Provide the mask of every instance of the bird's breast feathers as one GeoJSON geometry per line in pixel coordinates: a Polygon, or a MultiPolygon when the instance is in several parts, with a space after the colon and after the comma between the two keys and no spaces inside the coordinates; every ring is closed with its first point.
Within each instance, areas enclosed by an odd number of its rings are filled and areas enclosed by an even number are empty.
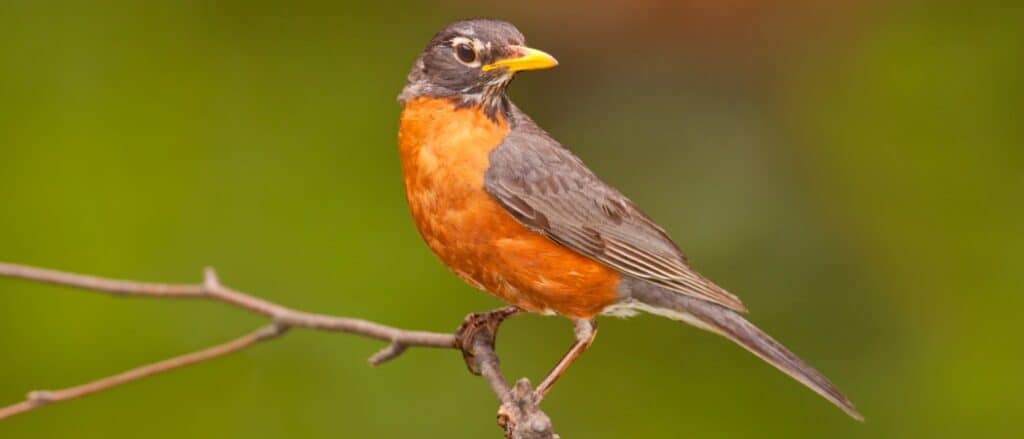
{"type": "Polygon", "coordinates": [[[489,155],[508,135],[510,128],[506,119],[492,120],[482,111],[471,108],[457,108],[447,99],[417,98],[406,103],[401,116],[399,140],[407,200],[417,228],[433,252],[458,275],[469,283],[528,311],[559,314],[579,318],[592,317],[617,300],[618,274],[606,266],[554,242],[522,225],[484,189],[484,177],[490,164],[489,155]]]}

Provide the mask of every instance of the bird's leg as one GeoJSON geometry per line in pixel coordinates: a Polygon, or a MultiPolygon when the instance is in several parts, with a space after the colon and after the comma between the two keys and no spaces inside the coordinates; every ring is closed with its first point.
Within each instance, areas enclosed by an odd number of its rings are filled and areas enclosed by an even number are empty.
{"type": "Polygon", "coordinates": [[[550,390],[553,385],[564,373],[568,368],[593,342],[597,333],[597,328],[596,321],[592,320],[574,320],[574,329],[576,341],[570,349],[554,367],[545,378],[538,386],[535,391],[536,396],[535,400],[538,405],[550,390]]]}
{"type": "Polygon", "coordinates": [[[486,312],[468,314],[464,321],[456,331],[457,347],[462,351],[465,363],[470,372],[479,376],[481,373],[477,364],[473,350],[475,340],[478,335],[489,337],[491,346],[494,345],[498,328],[505,319],[519,313],[520,309],[513,306],[509,306],[486,312]],[[486,331],[483,335],[480,331],[486,331]]]}

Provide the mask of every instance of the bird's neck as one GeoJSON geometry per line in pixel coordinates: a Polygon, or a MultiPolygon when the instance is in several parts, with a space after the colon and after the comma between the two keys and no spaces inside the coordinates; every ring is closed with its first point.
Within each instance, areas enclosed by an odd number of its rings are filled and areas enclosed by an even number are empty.
{"type": "Polygon", "coordinates": [[[505,88],[491,87],[485,87],[478,90],[473,90],[448,97],[458,108],[465,108],[474,109],[483,113],[490,119],[496,123],[501,121],[510,119],[511,107],[511,103],[505,92],[505,88]]]}
{"type": "Polygon", "coordinates": [[[447,101],[459,109],[470,109],[479,111],[486,115],[492,122],[499,124],[512,119],[512,105],[506,93],[506,84],[494,84],[470,88],[456,92],[451,90],[435,88],[429,84],[425,85],[415,81],[406,85],[398,99],[403,106],[408,106],[412,101],[439,100],[447,101]]]}

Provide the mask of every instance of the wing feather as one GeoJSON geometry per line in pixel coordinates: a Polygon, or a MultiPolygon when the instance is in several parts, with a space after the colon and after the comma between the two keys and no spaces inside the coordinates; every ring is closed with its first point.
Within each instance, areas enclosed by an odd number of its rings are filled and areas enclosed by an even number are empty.
{"type": "Polygon", "coordinates": [[[515,123],[507,138],[490,153],[490,166],[485,177],[485,189],[522,224],[575,251],[605,264],[625,274],[648,281],[679,293],[722,305],[737,311],[746,311],[740,300],[691,269],[682,253],[665,232],[628,199],[595,176],[578,158],[552,138],[519,110],[514,108],[515,123]]]}

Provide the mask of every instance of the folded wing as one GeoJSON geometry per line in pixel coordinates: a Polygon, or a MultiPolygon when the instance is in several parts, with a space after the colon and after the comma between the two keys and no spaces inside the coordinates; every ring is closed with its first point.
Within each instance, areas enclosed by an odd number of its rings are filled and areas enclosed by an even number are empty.
{"type": "Polygon", "coordinates": [[[664,231],[623,195],[597,178],[581,161],[516,109],[516,123],[502,144],[490,153],[490,165],[485,178],[485,189],[522,224],[556,242],[625,274],[654,283],[676,292],[718,304],[743,313],[745,308],[739,299],[711,282],[689,267],[684,256],[664,231]]]}

